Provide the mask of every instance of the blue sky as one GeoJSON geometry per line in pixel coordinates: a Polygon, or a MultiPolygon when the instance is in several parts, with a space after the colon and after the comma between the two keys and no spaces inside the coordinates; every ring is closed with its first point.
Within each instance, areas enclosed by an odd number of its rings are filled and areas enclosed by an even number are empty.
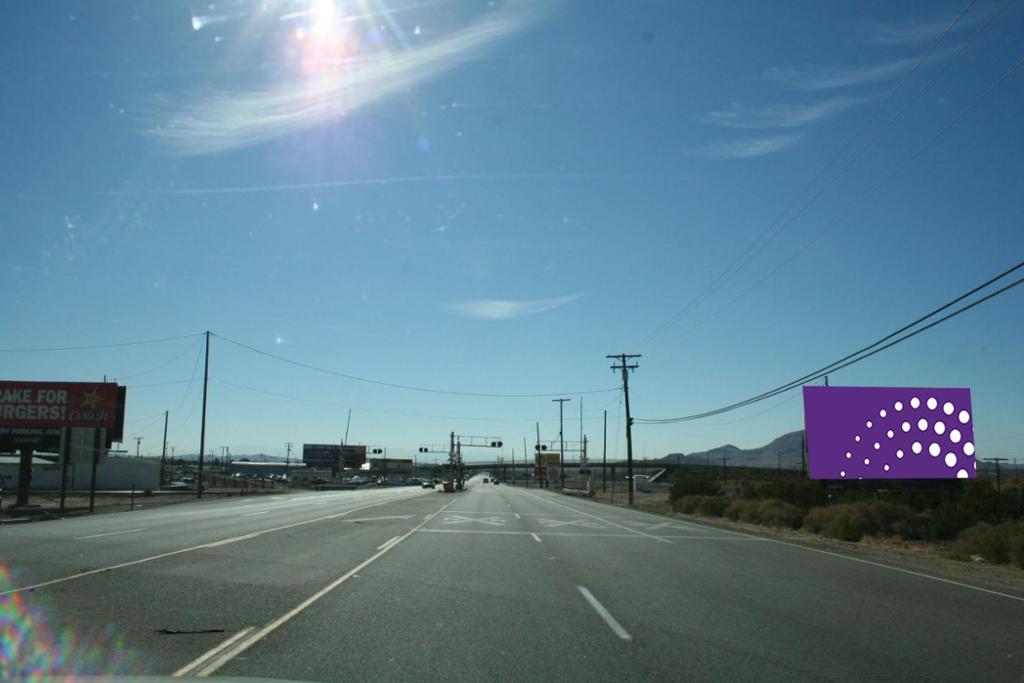
{"type": "MultiPolygon", "coordinates": [[[[602,410],[609,410],[609,455],[624,454],[619,393],[576,393],[617,387],[606,353],[643,353],[631,384],[635,417],[669,417],[713,409],[783,383],[861,347],[1021,260],[1023,71],[1012,73],[920,154],[912,156],[1024,54],[1024,9],[978,1],[913,70],[967,3],[626,3],[428,2],[321,0],[313,2],[62,2],[21,4],[0,30],[0,87],[7,103],[0,132],[0,309],[3,349],[99,344],[213,331],[207,448],[284,454],[284,442],[337,442],[353,407],[350,441],[384,445],[397,457],[457,433],[501,436],[519,455],[539,419],[544,440],[557,436],[557,406],[547,398],[487,398],[398,390],[304,370],[233,346],[221,336],[303,363],[393,383],[464,392],[568,395],[566,435],[578,434],[580,399],[590,440],[600,452],[602,410]],[[818,195],[759,251],[696,307],[688,307],[796,199],[818,195]],[[800,194],[861,126],[864,130],[807,195],[800,194]]],[[[979,457],[1019,454],[1024,316],[1021,290],[1017,290],[831,378],[832,384],[971,387],[979,457]]],[[[165,408],[177,452],[196,451],[200,434],[194,338],[103,351],[0,353],[0,376],[13,379],[95,380],[107,374],[130,386],[126,436],[143,436],[143,452],[158,452],[165,408]]],[[[635,456],[690,452],[726,443],[753,447],[803,425],[796,391],[742,410],[679,426],[636,426],[635,456]]]]}

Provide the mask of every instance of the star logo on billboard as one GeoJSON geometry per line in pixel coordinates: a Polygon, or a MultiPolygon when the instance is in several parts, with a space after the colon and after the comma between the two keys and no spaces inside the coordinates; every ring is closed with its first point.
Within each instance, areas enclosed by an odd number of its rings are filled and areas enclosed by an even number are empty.
{"type": "Polygon", "coordinates": [[[83,408],[96,408],[100,403],[102,399],[100,395],[96,391],[94,388],[87,392],[83,392],[83,408]]]}

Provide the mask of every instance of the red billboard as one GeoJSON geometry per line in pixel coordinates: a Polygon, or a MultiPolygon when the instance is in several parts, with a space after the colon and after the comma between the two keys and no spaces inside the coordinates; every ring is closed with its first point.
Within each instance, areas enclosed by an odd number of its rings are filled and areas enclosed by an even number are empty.
{"type": "Polygon", "coordinates": [[[0,381],[0,427],[19,428],[49,428],[72,427],[114,429],[119,413],[118,398],[118,387],[117,383],[0,381]]]}

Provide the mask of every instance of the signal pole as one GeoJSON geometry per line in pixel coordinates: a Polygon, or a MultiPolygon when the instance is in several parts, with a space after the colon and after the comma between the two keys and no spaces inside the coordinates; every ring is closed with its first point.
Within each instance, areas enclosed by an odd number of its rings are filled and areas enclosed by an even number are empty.
{"type": "Polygon", "coordinates": [[[144,437],[137,436],[133,438],[136,442],[137,447],[136,456],[137,458],[140,457],[140,446],[142,441],[144,437]]]}
{"type": "Polygon", "coordinates": [[[557,402],[561,405],[559,406],[560,416],[560,429],[559,433],[560,441],[560,489],[564,490],[566,458],[564,449],[563,414],[564,403],[573,400],[570,398],[561,398],[557,399],[552,399],[552,402],[557,402]]]}
{"type": "Polygon", "coordinates": [[[286,450],[286,476],[290,477],[290,454],[293,444],[292,442],[285,442],[286,450]]]}
{"type": "Polygon", "coordinates": [[[625,402],[627,457],[627,474],[629,498],[629,505],[633,507],[634,499],[633,466],[631,428],[633,422],[630,412],[628,385],[628,371],[638,369],[638,363],[628,364],[629,359],[641,357],[641,354],[623,354],[607,355],[605,358],[616,359],[620,362],[611,366],[612,371],[621,369],[625,402]]]}

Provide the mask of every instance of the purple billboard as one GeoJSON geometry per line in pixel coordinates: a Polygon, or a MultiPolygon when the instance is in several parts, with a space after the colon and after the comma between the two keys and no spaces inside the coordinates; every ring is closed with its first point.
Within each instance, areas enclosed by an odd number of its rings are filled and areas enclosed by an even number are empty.
{"type": "Polygon", "coordinates": [[[976,474],[973,420],[969,388],[803,387],[808,466],[811,479],[911,479],[974,478],[976,474]]]}

